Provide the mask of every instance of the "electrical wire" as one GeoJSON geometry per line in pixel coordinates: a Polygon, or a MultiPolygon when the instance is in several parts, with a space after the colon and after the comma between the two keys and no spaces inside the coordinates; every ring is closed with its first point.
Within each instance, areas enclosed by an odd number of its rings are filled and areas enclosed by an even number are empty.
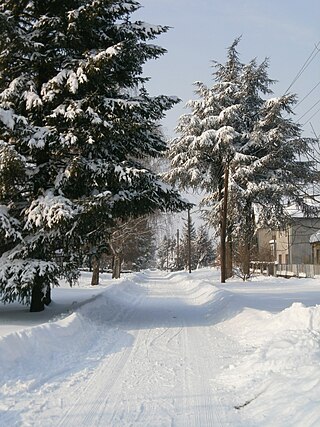
{"type": "MultiPolygon", "coordinates": [[[[319,109],[317,109],[315,113],[301,126],[303,126],[307,123],[311,121],[309,120],[313,120],[311,119],[316,116],[316,114],[320,111],[320,107],[319,109]]],[[[317,103],[318,104],[320,101],[317,102],[317,103]]]]}
{"type": "Polygon", "coordinates": [[[294,110],[310,95],[320,84],[320,80],[304,97],[295,105],[294,110]]]}
{"type": "MultiPolygon", "coordinates": [[[[300,121],[303,117],[304,117],[312,110],[313,110],[314,107],[320,103],[320,99],[312,105],[305,113],[301,116],[300,117],[298,120],[299,123],[300,121]]],[[[312,116],[307,122],[313,117],[313,116],[312,116]]],[[[315,114],[316,114],[315,112],[314,116],[315,114]]]]}
{"type": "Polygon", "coordinates": [[[294,84],[300,77],[303,73],[313,61],[320,51],[318,47],[320,43],[319,41],[315,46],[313,50],[295,77],[292,82],[287,89],[284,94],[285,96],[294,84]]]}

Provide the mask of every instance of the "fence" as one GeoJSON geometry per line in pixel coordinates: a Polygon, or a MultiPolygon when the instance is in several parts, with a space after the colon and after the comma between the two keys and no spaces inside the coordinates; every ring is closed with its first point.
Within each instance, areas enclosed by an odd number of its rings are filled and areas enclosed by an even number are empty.
{"type": "Polygon", "coordinates": [[[290,277],[302,277],[313,278],[318,275],[320,275],[320,265],[312,264],[277,264],[279,265],[275,265],[275,275],[277,276],[290,277]]]}
{"type": "Polygon", "coordinates": [[[272,262],[251,262],[251,270],[253,274],[257,273],[284,277],[302,277],[313,278],[316,276],[320,275],[320,265],[314,264],[276,264],[272,262]]]}
{"type": "Polygon", "coordinates": [[[273,262],[253,261],[250,264],[250,269],[253,274],[259,274],[270,275],[274,275],[275,269],[275,263],[273,262]]]}

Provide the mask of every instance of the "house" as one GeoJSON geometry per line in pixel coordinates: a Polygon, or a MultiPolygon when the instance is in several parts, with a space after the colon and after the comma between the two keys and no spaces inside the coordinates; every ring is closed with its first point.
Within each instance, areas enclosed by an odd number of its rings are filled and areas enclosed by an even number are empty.
{"type": "Polygon", "coordinates": [[[271,261],[269,260],[275,261],[279,264],[312,264],[317,255],[320,263],[320,231],[319,234],[319,238],[318,247],[310,245],[310,239],[320,228],[320,218],[306,218],[298,211],[296,211],[291,214],[292,220],[290,225],[284,230],[269,231],[264,229],[258,230],[257,235],[257,242],[259,258],[260,260],[271,261]],[[264,258],[263,254],[267,254],[266,260],[264,258]],[[319,252],[314,252],[318,250],[319,252]]]}
{"type": "Polygon", "coordinates": [[[320,265],[320,230],[318,230],[318,231],[310,236],[310,241],[312,252],[313,263],[319,265],[320,265]]]}

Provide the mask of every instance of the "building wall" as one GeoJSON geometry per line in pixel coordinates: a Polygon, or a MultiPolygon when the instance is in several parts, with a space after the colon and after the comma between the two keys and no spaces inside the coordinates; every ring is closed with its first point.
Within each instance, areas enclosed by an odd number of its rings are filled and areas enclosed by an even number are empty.
{"type": "Polygon", "coordinates": [[[294,223],[289,230],[290,234],[289,243],[290,263],[295,264],[309,264],[313,263],[312,247],[310,243],[310,236],[316,232],[320,227],[320,218],[295,218],[294,223]]]}
{"type": "Polygon", "coordinates": [[[319,265],[320,265],[320,242],[315,242],[312,244],[313,258],[313,263],[319,265]]]}
{"type": "MultiPolygon", "coordinates": [[[[258,251],[263,257],[265,253],[273,254],[272,260],[282,264],[312,264],[316,259],[317,253],[312,251],[312,246],[310,243],[310,236],[320,229],[320,218],[293,218],[293,224],[286,230],[272,232],[261,228],[257,233],[258,251]],[[270,249],[266,252],[266,248],[270,249]]],[[[267,261],[270,259],[259,259],[267,261]]]]}
{"type": "Polygon", "coordinates": [[[287,264],[290,262],[289,259],[289,230],[282,230],[276,232],[276,241],[275,245],[276,249],[276,255],[275,260],[280,264],[287,264]]]}
{"type": "Polygon", "coordinates": [[[275,232],[269,231],[271,230],[264,229],[260,228],[262,229],[258,229],[256,234],[258,251],[257,258],[256,260],[265,261],[274,261],[274,255],[272,252],[272,244],[270,243],[274,238],[275,240],[275,232]]]}

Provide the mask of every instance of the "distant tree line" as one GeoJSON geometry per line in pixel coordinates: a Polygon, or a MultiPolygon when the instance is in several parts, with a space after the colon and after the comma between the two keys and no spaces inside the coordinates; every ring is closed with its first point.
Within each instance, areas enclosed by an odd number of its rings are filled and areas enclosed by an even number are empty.
{"type": "Polygon", "coordinates": [[[216,251],[213,242],[212,236],[209,235],[206,225],[200,225],[197,229],[192,221],[190,225],[186,220],[181,233],[178,229],[175,236],[165,236],[163,237],[157,250],[157,267],[162,270],[171,271],[184,270],[191,271],[203,267],[213,266],[216,258],[216,251]]]}
{"type": "Polygon", "coordinates": [[[136,271],[147,268],[154,267],[155,254],[156,250],[156,234],[152,216],[141,216],[143,217],[134,218],[124,221],[118,220],[114,227],[110,230],[108,236],[97,241],[96,245],[92,245],[83,249],[83,254],[82,267],[86,267],[93,271],[91,285],[97,285],[99,282],[99,273],[102,271],[107,271],[112,273],[112,278],[119,278],[123,270],[136,271]]]}

